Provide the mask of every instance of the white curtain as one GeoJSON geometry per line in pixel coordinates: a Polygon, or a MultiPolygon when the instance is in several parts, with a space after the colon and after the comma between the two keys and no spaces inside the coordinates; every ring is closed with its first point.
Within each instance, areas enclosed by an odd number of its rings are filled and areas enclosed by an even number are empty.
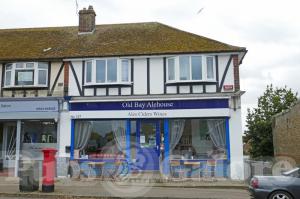
{"type": "Polygon", "coordinates": [[[177,119],[179,120],[170,120],[170,151],[172,151],[176,146],[179,143],[180,139],[182,136],[185,124],[185,120],[181,119],[177,119]]]}
{"type": "Polygon", "coordinates": [[[209,134],[214,145],[219,149],[227,150],[226,149],[226,135],[225,122],[224,120],[216,119],[210,119],[212,120],[207,120],[208,128],[209,130],[209,134]]]}
{"type": "Polygon", "coordinates": [[[92,122],[88,121],[76,121],[75,124],[75,138],[74,149],[77,150],[83,150],[86,146],[87,145],[92,132],[92,122]]]}
{"type": "Polygon", "coordinates": [[[125,124],[126,124],[124,120],[114,120],[116,121],[112,121],[112,129],[117,148],[121,151],[124,151],[126,147],[126,137],[125,124]]]}

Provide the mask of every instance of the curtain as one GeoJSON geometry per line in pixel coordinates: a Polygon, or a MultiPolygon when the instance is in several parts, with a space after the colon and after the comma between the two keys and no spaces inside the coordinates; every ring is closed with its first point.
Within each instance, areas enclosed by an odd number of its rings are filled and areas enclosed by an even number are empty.
{"type": "Polygon", "coordinates": [[[179,143],[180,139],[182,136],[185,124],[185,120],[181,119],[177,119],[179,120],[170,120],[170,151],[172,151],[176,146],[179,143]]]}
{"type": "Polygon", "coordinates": [[[92,122],[88,121],[76,121],[75,124],[75,138],[74,149],[77,150],[83,150],[87,145],[92,132],[92,122]]]}
{"type": "Polygon", "coordinates": [[[226,132],[225,125],[225,121],[223,120],[215,120],[211,119],[213,120],[207,120],[208,128],[210,137],[215,147],[216,147],[219,149],[227,150],[226,149],[226,135],[225,130],[226,132]]]}
{"type": "Polygon", "coordinates": [[[117,148],[121,151],[124,151],[126,147],[126,136],[125,125],[125,121],[123,120],[114,120],[116,121],[112,121],[112,129],[113,133],[117,148]]]}

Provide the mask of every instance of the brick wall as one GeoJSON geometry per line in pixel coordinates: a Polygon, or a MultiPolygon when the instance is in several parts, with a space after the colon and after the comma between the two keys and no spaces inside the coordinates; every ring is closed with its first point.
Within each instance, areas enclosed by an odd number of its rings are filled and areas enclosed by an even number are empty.
{"type": "Polygon", "coordinates": [[[240,81],[239,68],[239,64],[238,55],[233,55],[233,59],[234,73],[234,89],[235,91],[239,91],[240,89],[240,81]]]}
{"type": "Polygon", "coordinates": [[[300,102],[298,102],[292,109],[287,112],[280,115],[274,118],[273,131],[274,152],[276,157],[283,156],[288,156],[294,159],[299,166],[300,162],[300,102]]]}
{"type": "Polygon", "coordinates": [[[69,62],[65,62],[64,65],[64,96],[67,96],[68,95],[69,79],[69,69],[70,71],[69,66],[69,62]]]}

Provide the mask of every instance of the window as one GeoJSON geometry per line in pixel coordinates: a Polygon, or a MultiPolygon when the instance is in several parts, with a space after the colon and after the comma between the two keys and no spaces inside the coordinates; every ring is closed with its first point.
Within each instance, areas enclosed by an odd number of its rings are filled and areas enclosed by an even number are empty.
{"type": "Polygon", "coordinates": [[[33,85],[34,83],[34,71],[32,70],[16,70],[15,73],[15,85],[19,86],[20,85],[33,85]]]}
{"type": "Polygon", "coordinates": [[[179,59],[180,75],[180,80],[190,80],[190,60],[189,56],[180,56],[179,59]]]}
{"type": "Polygon", "coordinates": [[[97,60],[92,60],[87,62],[86,65],[86,72],[85,83],[88,84],[113,84],[130,83],[130,73],[129,60],[125,59],[101,59],[97,60]],[[95,75],[93,72],[91,71],[95,71],[95,75]]]}
{"type": "Polygon", "coordinates": [[[20,86],[47,86],[48,78],[48,63],[40,62],[35,62],[25,63],[20,62],[16,63],[11,63],[6,65],[5,68],[5,87],[20,86]]]}
{"type": "Polygon", "coordinates": [[[57,141],[57,123],[53,121],[46,121],[48,120],[40,121],[29,121],[31,120],[22,122],[21,133],[21,137],[22,143],[43,143],[47,144],[52,143],[56,143],[57,141]]]}
{"type": "Polygon", "coordinates": [[[128,82],[129,80],[129,61],[127,60],[122,60],[122,64],[121,66],[122,68],[121,73],[122,77],[121,81],[124,82],[128,82]]]}
{"type": "Polygon", "coordinates": [[[10,86],[11,85],[12,73],[12,64],[7,64],[5,70],[5,86],[10,86]]]}
{"type": "Polygon", "coordinates": [[[92,61],[88,61],[86,67],[86,82],[89,83],[92,81],[92,61]]]}
{"type": "Polygon", "coordinates": [[[87,158],[91,159],[102,158],[111,158],[124,157],[122,152],[125,152],[126,144],[126,138],[125,134],[126,128],[126,120],[76,120],[75,123],[75,136],[74,148],[77,152],[73,154],[75,158],[87,158]]]}
{"type": "Polygon", "coordinates": [[[214,70],[213,61],[213,57],[206,57],[207,72],[207,79],[214,79],[214,70]]]}
{"type": "Polygon", "coordinates": [[[103,83],[105,82],[106,70],[106,61],[104,60],[97,60],[96,63],[96,82],[99,83],[103,83]]]}
{"type": "Polygon", "coordinates": [[[202,63],[201,56],[193,56],[191,57],[192,63],[192,80],[201,80],[202,78],[202,63]]]}
{"type": "Polygon", "coordinates": [[[117,60],[115,59],[110,59],[112,60],[107,60],[107,82],[116,82],[117,80],[117,60]]]}
{"type": "Polygon", "coordinates": [[[168,82],[182,82],[193,81],[215,81],[215,75],[214,73],[215,69],[213,56],[193,55],[183,55],[181,56],[169,58],[167,60],[167,76],[166,78],[168,82]]]}
{"type": "Polygon", "coordinates": [[[227,159],[227,153],[226,132],[225,119],[170,119],[169,123],[170,129],[169,136],[170,134],[171,155],[171,159],[216,159],[214,160],[223,159],[227,159]]]}
{"type": "Polygon", "coordinates": [[[175,79],[175,58],[171,58],[169,59],[168,60],[168,69],[167,67],[168,72],[167,75],[168,73],[168,78],[166,78],[170,81],[174,81],[175,79]]]}

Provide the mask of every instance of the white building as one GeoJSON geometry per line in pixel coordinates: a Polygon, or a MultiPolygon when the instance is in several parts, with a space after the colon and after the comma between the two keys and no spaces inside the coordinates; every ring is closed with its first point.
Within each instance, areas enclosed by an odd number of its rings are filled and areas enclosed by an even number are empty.
{"type": "MultiPolygon", "coordinates": [[[[0,78],[1,82],[0,115],[0,131],[2,139],[2,156],[4,168],[18,168],[18,159],[30,155],[40,159],[40,149],[46,147],[57,147],[59,160],[77,160],[84,168],[87,162],[102,162],[114,164],[121,161],[131,164],[128,172],[141,171],[159,171],[168,176],[178,176],[178,168],[186,167],[192,169],[183,175],[190,177],[197,175],[201,177],[206,175],[236,179],[243,179],[243,157],[240,96],[244,93],[240,91],[239,78],[239,67],[247,51],[243,48],[234,46],[183,31],[157,22],[147,23],[95,25],[95,12],[90,6],[88,10],[81,10],[79,27],[67,27],[0,30],[0,78]]],[[[66,175],[66,169],[60,171],[60,175],[66,175]]]]}

